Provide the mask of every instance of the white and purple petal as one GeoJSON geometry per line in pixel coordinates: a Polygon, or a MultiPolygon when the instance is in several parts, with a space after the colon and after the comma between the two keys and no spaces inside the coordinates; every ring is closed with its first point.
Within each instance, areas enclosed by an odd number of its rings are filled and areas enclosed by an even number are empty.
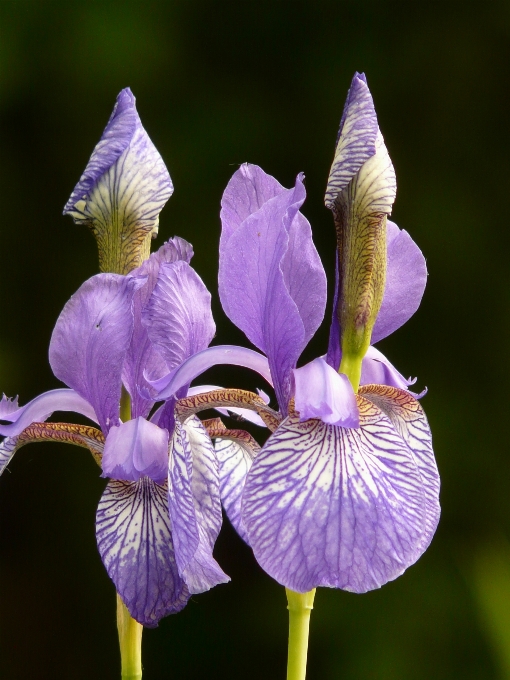
{"type": "Polygon", "coordinates": [[[49,362],[55,375],[84,398],[93,407],[102,430],[107,433],[110,427],[118,424],[122,369],[133,331],[133,318],[132,305],[134,293],[146,281],[142,278],[133,278],[112,274],[98,274],[84,283],[66,304],[57,321],[50,341],[49,362]]]}
{"type": "Polygon", "coordinates": [[[271,437],[255,460],[245,483],[242,515],[256,559],[267,572],[280,583],[297,592],[306,592],[317,586],[335,587],[359,593],[374,589],[396,578],[423,553],[423,538],[427,531],[427,502],[419,469],[412,453],[387,416],[365,399],[358,397],[360,412],[360,429],[349,429],[327,425],[318,420],[300,422],[297,415],[290,415],[271,437]]]}
{"type": "Polygon", "coordinates": [[[190,593],[197,593],[206,591],[218,584],[227,582],[229,578],[221,569],[213,556],[213,548],[221,526],[221,511],[218,466],[212,443],[198,418],[192,417],[182,424],[177,420],[171,446],[168,478],[169,494],[169,511],[171,520],[177,565],[181,576],[185,581],[190,593]]]}
{"type": "Polygon", "coordinates": [[[168,514],[166,485],[158,485],[146,476],[137,482],[109,481],[98,506],[96,518],[96,533],[99,552],[109,575],[132,617],[147,627],[155,627],[163,616],[180,611],[186,605],[189,595],[186,585],[179,575],[175,559],[170,520],[168,514]]]}
{"type": "MultiPolygon", "coordinates": [[[[214,409],[223,415],[228,416],[233,413],[243,419],[261,427],[267,427],[261,417],[255,412],[251,410],[239,407],[225,408],[218,408],[214,409]]],[[[189,388],[186,396],[191,396],[217,390],[223,390],[223,387],[211,385],[201,385],[189,388]]],[[[259,391],[259,396],[264,399],[265,403],[269,404],[269,398],[263,391],[259,391]]]]}

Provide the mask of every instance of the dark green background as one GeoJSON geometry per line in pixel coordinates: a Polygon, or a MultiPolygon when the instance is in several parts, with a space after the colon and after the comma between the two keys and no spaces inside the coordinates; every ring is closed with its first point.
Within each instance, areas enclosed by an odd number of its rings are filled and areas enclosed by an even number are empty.
{"type": "MultiPolygon", "coordinates": [[[[354,71],[366,71],[385,139],[397,172],[398,190],[393,219],[410,232],[427,257],[430,278],[422,306],[414,318],[380,347],[405,375],[416,375],[429,392],[422,402],[431,422],[442,481],[443,517],[431,548],[405,575],[379,591],[360,596],[321,589],[313,616],[308,679],[441,680],[510,678],[510,462],[508,440],[510,293],[509,280],[510,2],[495,2],[321,2],[127,1],[0,1],[0,391],[19,395],[22,403],[57,384],[46,359],[51,329],[65,301],[97,268],[96,245],[88,232],[60,213],[107,121],[119,89],[131,86],[144,124],[175,180],[175,193],[162,213],[159,243],[177,233],[195,244],[194,265],[212,291],[218,332],[215,342],[245,342],[222,314],[216,291],[219,203],[225,184],[240,162],[255,162],[289,187],[299,171],[305,171],[308,197],[304,208],[331,283],[334,258],[332,215],[323,206],[323,194],[345,95],[354,71]]],[[[118,678],[114,590],[97,555],[94,532],[95,509],[104,484],[91,457],[80,449],[39,444],[22,450],[0,480],[0,680],[118,678]]],[[[187,679],[285,678],[286,617],[284,591],[260,570],[242,542],[225,525],[217,545],[216,556],[233,581],[194,598],[181,614],[168,618],[144,637],[144,679],[187,679]]],[[[247,374],[227,371],[210,376],[224,384],[253,387],[260,383],[247,374]]],[[[309,346],[303,361],[326,351],[327,322],[309,346]]]]}

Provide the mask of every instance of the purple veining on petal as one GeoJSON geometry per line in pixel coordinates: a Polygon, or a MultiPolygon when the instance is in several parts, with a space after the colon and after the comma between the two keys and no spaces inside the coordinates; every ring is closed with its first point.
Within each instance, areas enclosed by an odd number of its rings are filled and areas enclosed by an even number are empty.
{"type": "Polygon", "coordinates": [[[205,349],[213,338],[215,331],[215,326],[211,310],[211,296],[201,279],[185,261],[178,261],[170,264],[162,264],[159,270],[158,279],[149,302],[142,314],[142,320],[151,341],[157,347],[170,369],[175,368],[192,355],[205,349]]]}
{"type": "Polygon", "coordinates": [[[256,459],[247,477],[244,491],[242,516],[256,559],[267,572],[280,583],[298,592],[306,592],[317,586],[336,587],[358,593],[377,588],[398,576],[421,555],[426,525],[426,500],[421,476],[411,451],[385,415],[366,400],[360,397],[360,429],[337,428],[314,419],[301,423],[296,416],[289,416],[270,438],[256,459]]]}
{"type": "Polygon", "coordinates": [[[407,379],[399,373],[396,369],[381,352],[374,347],[370,346],[363,360],[360,385],[375,384],[385,385],[405,389],[416,382],[416,379],[407,379]]]}
{"type": "Polygon", "coordinates": [[[246,348],[229,345],[221,345],[210,347],[192,356],[173,371],[159,380],[153,381],[148,381],[157,393],[157,399],[166,399],[175,394],[183,387],[188,385],[197,377],[211,367],[221,364],[242,366],[254,370],[264,377],[268,383],[272,384],[268,361],[266,357],[259,353],[246,348]]]}
{"type": "Polygon", "coordinates": [[[141,417],[138,417],[111,428],[106,439],[102,461],[103,477],[131,481],[138,481],[142,476],[147,476],[159,484],[166,480],[168,467],[168,453],[169,435],[167,430],[141,417]]]}
{"type": "Polygon", "coordinates": [[[74,411],[83,415],[97,423],[98,419],[91,405],[76,392],[70,389],[56,389],[41,394],[24,406],[7,414],[2,414],[0,418],[13,423],[9,425],[0,425],[0,435],[13,436],[20,434],[25,428],[34,422],[44,422],[54,411],[74,411]]]}
{"type": "MultiPolygon", "coordinates": [[[[262,427],[267,427],[264,422],[257,413],[251,410],[237,407],[233,407],[229,408],[216,408],[215,410],[223,415],[227,416],[231,413],[233,413],[245,420],[262,427]]],[[[216,390],[225,389],[219,386],[209,385],[202,385],[189,388],[187,392],[187,396],[192,396],[216,390]]],[[[266,394],[262,392],[264,400],[269,404],[269,398],[266,394]]]]}
{"type": "Polygon", "coordinates": [[[392,333],[409,320],[419,307],[425,289],[427,278],[427,271],[425,259],[421,251],[406,231],[399,229],[393,222],[387,221],[387,259],[386,282],[383,301],[375,324],[372,333],[371,343],[374,344],[392,333]]]}
{"type": "Polygon", "coordinates": [[[118,424],[121,389],[121,375],[125,357],[132,336],[133,326],[132,302],[134,294],[146,279],[126,277],[114,274],[99,274],[86,281],[66,304],[57,321],[50,342],[49,359],[54,374],[88,401],[95,410],[102,430],[106,434],[111,426],[118,424]]]}
{"type": "MultiPolygon", "coordinates": [[[[326,283],[323,268],[312,241],[309,223],[298,212],[305,198],[305,191],[300,174],[293,189],[280,191],[277,195],[264,202],[260,208],[246,217],[241,223],[230,224],[225,212],[223,230],[229,236],[222,239],[220,247],[219,290],[222,304],[227,315],[247,336],[252,343],[267,354],[280,407],[285,413],[290,395],[291,372],[299,356],[322,319],[326,296],[326,283]]],[[[237,171],[234,183],[242,201],[248,192],[242,192],[242,172],[237,171]]],[[[263,182],[265,174],[259,167],[251,170],[263,182]]],[[[227,191],[233,194],[229,184],[227,191]]],[[[252,179],[247,180],[250,188],[252,179]]]]}
{"type": "Polygon", "coordinates": [[[313,418],[320,418],[324,423],[351,428],[359,428],[359,413],[355,394],[347,376],[340,374],[327,364],[323,358],[320,357],[293,372],[295,383],[295,409],[299,412],[301,422],[313,418]]]}
{"type": "Polygon", "coordinates": [[[221,511],[217,463],[211,441],[200,422],[197,418],[191,418],[183,425],[177,421],[171,446],[169,470],[169,509],[174,541],[176,560],[180,574],[186,583],[191,594],[205,591],[220,583],[228,582],[229,578],[223,572],[212,555],[213,547],[221,526],[221,511]]]}
{"type": "Polygon", "coordinates": [[[109,481],[98,506],[96,518],[96,533],[99,552],[109,575],[132,617],[147,627],[155,627],[163,616],[180,611],[187,603],[189,593],[177,570],[170,521],[168,514],[166,485],[159,485],[145,477],[136,482],[109,481]]]}
{"type": "Polygon", "coordinates": [[[345,188],[367,160],[376,153],[376,140],[378,132],[378,122],[371,94],[368,88],[364,74],[356,73],[353,78],[341,119],[334,158],[329,175],[325,198],[326,207],[332,208],[338,193],[345,188]]]}
{"type": "Polygon", "coordinates": [[[16,452],[18,448],[18,437],[5,437],[0,443],[0,477],[7,467],[16,452]]]}

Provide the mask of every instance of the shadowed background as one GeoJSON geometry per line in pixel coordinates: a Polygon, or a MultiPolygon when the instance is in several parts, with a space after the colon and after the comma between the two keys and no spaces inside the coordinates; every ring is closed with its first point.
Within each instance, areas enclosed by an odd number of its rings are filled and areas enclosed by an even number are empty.
{"type": "MultiPolygon", "coordinates": [[[[510,3],[376,2],[215,2],[211,0],[123,2],[0,1],[0,279],[2,322],[0,329],[0,390],[24,403],[42,391],[59,386],[48,365],[47,350],[52,328],[64,303],[85,279],[97,272],[97,252],[92,236],[60,213],[108,119],[119,89],[132,87],[145,128],[165,160],[176,188],[162,214],[156,247],[175,233],[194,243],[194,265],[212,292],[218,331],[214,344],[247,342],[222,314],[216,290],[220,198],[227,181],[241,162],[258,163],[287,187],[304,170],[308,195],[303,211],[310,223],[332,287],[335,243],[331,214],[323,206],[323,195],[344,100],[354,71],[365,71],[397,177],[398,191],[392,219],[408,231],[426,254],[430,276],[423,303],[413,320],[378,346],[405,375],[418,375],[417,389],[430,388],[423,402],[431,423],[443,486],[441,523],[430,549],[405,575],[376,592],[360,596],[326,589],[319,590],[313,615],[308,679],[439,680],[510,679],[510,459],[507,433],[510,311],[508,213],[510,89],[510,3]]],[[[0,679],[5,680],[116,678],[118,674],[114,589],[95,550],[94,515],[104,484],[90,455],[74,447],[39,444],[22,449],[0,480],[0,679]]],[[[192,599],[184,611],[144,634],[144,679],[285,678],[287,622],[284,590],[264,574],[226,521],[215,554],[233,582],[192,599]]],[[[262,384],[246,372],[224,370],[209,375],[220,384],[253,388],[262,384]]],[[[302,362],[326,351],[328,321],[308,346],[302,362]]]]}

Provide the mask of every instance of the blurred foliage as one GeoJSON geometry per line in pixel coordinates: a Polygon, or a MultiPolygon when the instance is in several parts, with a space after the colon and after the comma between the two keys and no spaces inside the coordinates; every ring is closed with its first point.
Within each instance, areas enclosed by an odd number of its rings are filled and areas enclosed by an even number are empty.
{"type": "MultiPolygon", "coordinates": [[[[65,301],[97,268],[95,245],[89,234],[60,213],[107,121],[119,89],[132,87],[144,125],[168,165],[177,190],[162,213],[159,242],[178,233],[195,246],[194,265],[213,293],[218,342],[245,342],[222,314],[216,291],[219,203],[225,183],[241,161],[257,163],[289,187],[300,170],[306,172],[308,197],[304,208],[332,284],[335,241],[331,216],[321,203],[343,102],[354,71],[366,71],[384,136],[397,171],[398,192],[393,219],[412,234],[427,256],[430,281],[419,313],[380,347],[402,372],[419,376],[418,387],[430,387],[423,403],[431,422],[443,485],[443,518],[430,550],[402,577],[378,591],[361,596],[322,589],[312,619],[309,680],[326,678],[390,680],[489,680],[508,677],[507,602],[509,561],[482,551],[494,534],[510,535],[510,459],[504,425],[508,417],[508,341],[510,330],[508,195],[509,170],[510,4],[505,0],[429,3],[367,0],[230,2],[222,0],[94,0],[64,3],[59,0],[4,0],[0,5],[0,165],[2,325],[0,329],[0,389],[25,401],[57,385],[46,359],[51,329],[65,301]]],[[[22,450],[0,481],[0,678],[7,680],[117,678],[115,595],[95,548],[94,514],[104,483],[83,450],[39,444],[22,450]]],[[[193,598],[187,608],[144,636],[144,678],[284,678],[287,629],[284,591],[258,568],[250,552],[226,524],[218,541],[217,557],[233,583],[193,598]]],[[[253,388],[259,383],[249,374],[225,371],[210,375],[210,381],[253,388]]],[[[303,361],[326,350],[327,322],[304,353],[303,361]]]]}

